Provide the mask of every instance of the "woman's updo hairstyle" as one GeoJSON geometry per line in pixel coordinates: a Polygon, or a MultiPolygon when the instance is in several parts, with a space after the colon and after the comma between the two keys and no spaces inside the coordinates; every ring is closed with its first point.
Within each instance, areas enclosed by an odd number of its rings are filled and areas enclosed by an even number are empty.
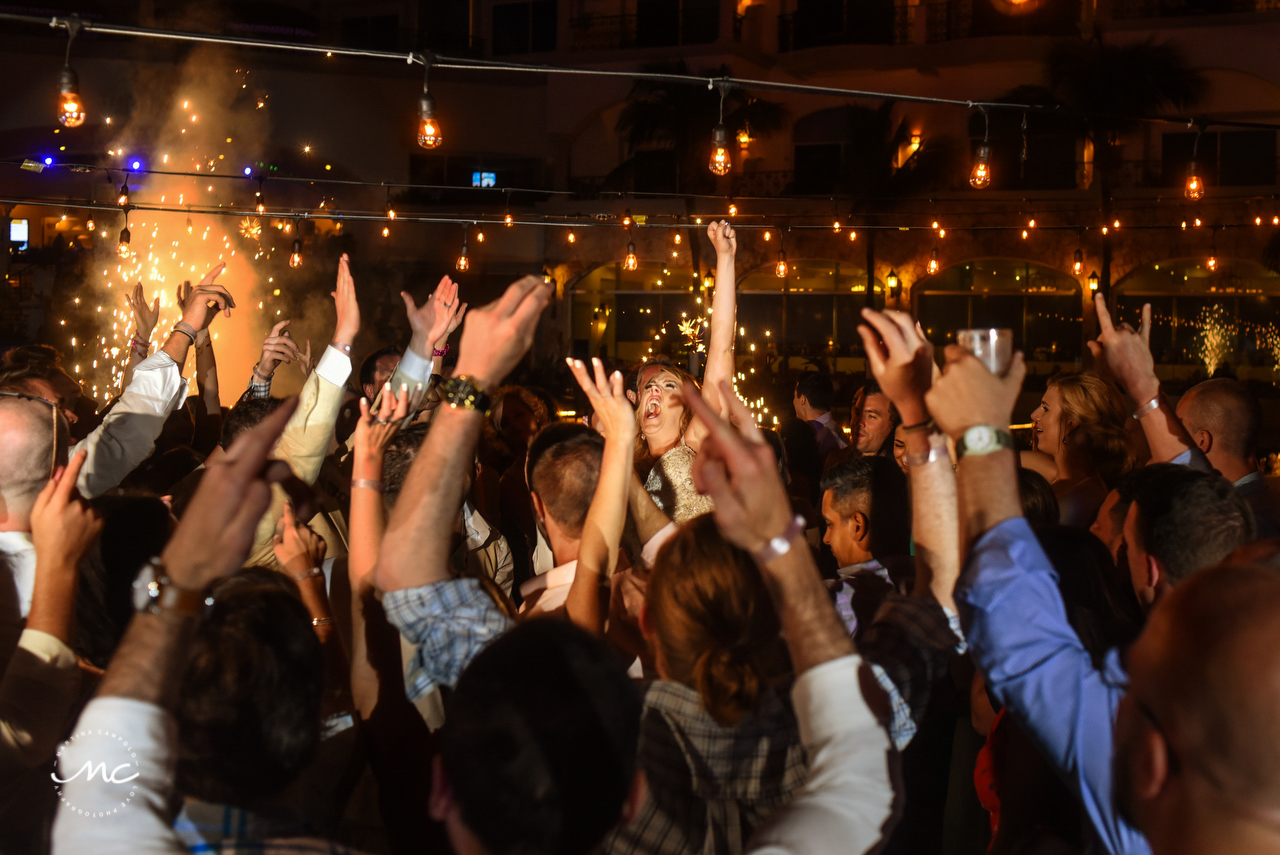
{"type": "Polygon", "coordinates": [[[648,615],[670,679],[686,684],[698,692],[705,710],[720,725],[731,729],[756,708],[760,692],[774,678],[788,669],[778,618],[760,572],[749,554],[723,539],[711,514],[704,514],[683,525],[658,554],[646,594],[648,615]]]}

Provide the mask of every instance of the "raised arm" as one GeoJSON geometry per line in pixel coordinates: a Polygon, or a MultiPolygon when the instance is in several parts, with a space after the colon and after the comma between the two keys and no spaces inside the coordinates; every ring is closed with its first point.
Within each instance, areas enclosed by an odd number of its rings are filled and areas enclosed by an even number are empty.
{"type": "Polygon", "coordinates": [[[292,320],[286,319],[276,323],[265,338],[262,347],[260,359],[253,369],[248,387],[241,398],[270,398],[271,386],[275,371],[279,365],[291,363],[302,358],[299,348],[289,335],[286,328],[292,320]]]}
{"type": "Polygon", "coordinates": [[[1097,294],[1095,302],[1100,332],[1098,340],[1087,343],[1092,353],[1116,379],[1132,400],[1152,454],[1151,462],[1171,462],[1183,455],[1189,456],[1184,462],[1206,469],[1211,468],[1176,416],[1174,409],[1164,397],[1154,370],[1154,362],[1149,345],[1151,322],[1151,305],[1144,303],[1139,329],[1135,331],[1128,323],[1114,326],[1103,295],[1097,294]]]}
{"type": "MultiPolygon", "coordinates": [[[[379,589],[391,591],[431,584],[449,578],[448,559],[453,527],[462,502],[466,474],[472,465],[478,435],[486,413],[458,396],[436,415],[431,429],[408,474],[387,527],[379,555],[376,576],[379,589]]],[[[530,347],[538,319],[549,299],[550,290],[540,277],[527,276],[510,286],[499,300],[469,314],[464,328],[455,379],[466,378],[483,392],[495,389],[530,347]]]]}
{"type": "MultiPolygon", "coordinates": [[[[446,275],[421,307],[417,307],[411,294],[401,292],[412,333],[411,341],[391,379],[391,389],[398,390],[402,384],[411,390],[410,413],[414,412],[425,398],[429,379],[438,361],[437,352],[442,356],[447,349],[447,338],[458,326],[464,317],[466,304],[459,301],[457,285],[446,275]]],[[[381,399],[381,390],[372,404],[377,408],[381,399]]],[[[403,426],[408,424],[407,416],[403,426]]]]}
{"type": "Polygon", "coordinates": [[[606,613],[601,609],[600,596],[601,581],[611,579],[616,567],[627,510],[629,484],[634,472],[632,462],[637,431],[634,411],[625,394],[622,374],[618,372],[607,378],[602,362],[593,358],[594,380],[581,361],[567,360],[572,373],[590,402],[605,440],[599,480],[584,524],[576,572],[565,602],[567,615],[576,624],[597,635],[604,634],[606,613]]]}
{"type": "Polygon", "coordinates": [[[807,784],[790,804],[775,813],[757,834],[750,848],[751,853],[827,855],[864,852],[878,841],[893,804],[893,790],[889,774],[889,741],[866,703],[859,686],[860,659],[836,613],[792,513],[774,458],[746,409],[724,384],[721,390],[742,433],[737,432],[690,389],[684,399],[706,423],[710,432],[695,463],[695,483],[714,498],[716,523],[726,538],[754,555],[778,613],[797,677],[792,696],[803,744],[810,760],[807,784]]]}
{"type": "Polygon", "coordinates": [[[180,406],[185,398],[186,384],[180,373],[198,331],[206,326],[219,311],[229,314],[235,303],[228,291],[213,282],[225,266],[220,264],[212,269],[195,288],[196,298],[184,308],[182,320],[177,323],[160,351],[137,365],[133,377],[121,398],[100,425],[75,448],[87,452],[87,458],[78,480],[78,490],[87,498],[95,497],[118,485],[120,481],[149,456],[168,416],[180,406]]]}
{"type": "Polygon", "coordinates": [[[151,304],[147,303],[142,285],[140,280],[126,299],[132,311],[135,328],[130,341],[129,356],[121,376],[121,392],[129,386],[136,365],[148,356],[151,335],[159,319],[159,297],[154,298],[151,304]]]}
{"type": "Polygon", "coordinates": [[[726,419],[730,412],[727,402],[721,396],[721,384],[726,383],[732,388],[735,373],[736,309],[736,232],[725,220],[708,225],[708,235],[716,251],[716,276],[710,316],[710,333],[702,391],[702,396],[715,412],[726,419]]]}

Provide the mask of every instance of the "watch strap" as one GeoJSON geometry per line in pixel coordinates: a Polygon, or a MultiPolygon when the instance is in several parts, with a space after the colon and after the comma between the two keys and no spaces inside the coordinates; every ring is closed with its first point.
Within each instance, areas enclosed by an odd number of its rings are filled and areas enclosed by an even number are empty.
{"type": "Polygon", "coordinates": [[[443,389],[443,400],[453,409],[464,409],[481,411],[486,417],[490,414],[491,406],[491,401],[490,397],[473,377],[466,375],[456,375],[446,382],[443,389]]]}
{"type": "Polygon", "coordinates": [[[1016,445],[1012,435],[1008,429],[992,426],[974,426],[978,427],[985,427],[993,432],[995,441],[992,445],[980,448],[974,448],[969,446],[966,440],[968,431],[956,442],[957,460],[961,459],[967,455],[978,456],[989,454],[1006,449],[1015,449],[1016,445]]]}

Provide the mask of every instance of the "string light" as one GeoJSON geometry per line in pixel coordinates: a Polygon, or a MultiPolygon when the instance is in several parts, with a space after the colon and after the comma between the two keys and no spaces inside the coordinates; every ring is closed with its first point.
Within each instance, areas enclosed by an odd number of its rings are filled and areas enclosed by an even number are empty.
{"type": "Polygon", "coordinates": [[[119,235],[119,239],[117,251],[119,256],[123,259],[128,259],[131,254],[131,250],[130,246],[131,236],[128,226],[128,215],[126,210],[125,223],[119,235]]]}
{"type": "Polygon", "coordinates": [[[736,204],[730,203],[728,210],[728,214],[732,217],[737,215],[738,211],[736,204]]]}
{"type": "Polygon", "coordinates": [[[768,229],[763,234],[763,240],[767,242],[771,240],[771,233],[768,229]]]}
{"type": "Polygon", "coordinates": [[[96,223],[91,214],[86,223],[86,227],[88,231],[92,232],[96,230],[96,223]]]}
{"type": "Polygon", "coordinates": [[[635,271],[638,267],[638,260],[634,243],[629,240],[627,247],[627,252],[623,264],[623,269],[629,271],[635,271]]]}
{"type": "Polygon", "coordinates": [[[477,242],[482,244],[485,240],[485,236],[483,228],[479,228],[477,234],[477,242]]]}
{"type": "Polygon", "coordinates": [[[833,222],[833,230],[835,233],[839,233],[841,229],[841,223],[837,220],[833,222]]]}
{"type": "Polygon", "coordinates": [[[455,264],[455,269],[460,272],[466,272],[469,268],[469,264],[467,238],[466,232],[464,227],[463,240],[460,252],[455,264]]]}
{"type": "Polygon", "coordinates": [[[381,233],[384,238],[389,237],[390,231],[388,226],[384,226],[381,233]]]}
{"type": "Polygon", "coordinates": [[[932,248],[929,262],[927,268],[929,274],[932,275],[937,273],[939,269],[939,252],[936,246],[932,248]]]}
{"type": "Polygon", "coordinates": [[[127,208],[130,203],[129,188],[127,184],[128,174],[126,171],[124,182],[120,185],[117,203],[122,208],[127,208]]]}
{"type": "Polygon", "coordinates": [[[849,239],[851,242],[856,241],[857,237],[857,232],[854,230],[850,230],[849,235],[849,239]]]}
{"type": "Polygon", "coordinates": [[[576,243],[576,233],[571,229],[568,233],[567,240],[570,244],[576,243]]]}
{"type": "Polygon", "coordinates": [[[985,109],[980,107],[984,120],[984,138],[982,144],[977,147],[975,161],[970,174],[969,183],[975,189],[986,189],[991,183],[991,169],[990,165],[991,149],[989,142],[989,118],[985,109]]]}
{"type": "Polygon", "coordinates": [[[1203,197],[1205,189],[1204,183],[1199,174],[1197,163],[1198,146],[1204,126],[1199,126],[1193,145],[1192,157],[1189,164],[1186,182],[1184,191],[1184,195],[1188,200],[1197,201],[1203,197]]]}
{"type": "Polygon", "coordinates": [[[630,229],[633,224],[633,220],[632,215],[629,209],[625,209],[622,219],[622,224],[624,228],[630,229]]]}
{"type": "Polygon", "coordinates": [[[1034,216],[1029,218],[1028,227],[1030,229],[1036,228],[1036,221],[1034,216]]]}
{"type": "Polygon", "coordinates": [[[713,128],[712,137],[712,149],[709,164],[710,171],[717,176],[723,176],[729,173],[731,166],[731,158],[728,146],[728,135],[723,119],[723,112],[726,89],[722,84],[720,90],[719,123],[713,128]]]}
{"type": "Polygon", "coordinates": [[[394,220],[396,217],[396,212],[389,198],[386,204],[386,216],[388,220],[394,220]]]}
{"type": "Polygon", "coordinates": [[[785,279],[788,273],[788,265],[785,250],[780,248],[774,272],[777,277],[785,279]]]}
{"type": "Polygon", "coordinates": [[[682,236],[678,230],[674,237],[674,242],[676,245],[680,245],[682,241],[682,236]]]}
{"type": "Polygon", "coordinates": [[[186,219],[186,230],[189,235],[193,233],[193,224],[189,213],[186,219]]]}
{"type": "Polygon", "coordinates": [[[1083,256],[1081,248],[1074,251],[1073,266],[1073,273],[1078,276],[1082,273],[1083,267],[1083,256]]]}
{"type": "Polygon", "coordinates": [[[939,239],[944,239],[946,236],[946,231],[944,228],[940,228],[937,233],[939,239]]]}
{"type": "Polygon", "coordinates": [[[434,150],[442,144],[442,136],[441,129],[435,115],[435,100],[428,90],[428,80],[430,68],[430,59],[424,57],[424,82],[423,91],[419,103],[419,128],[417,140],[420,147],[429,150],[434,150]]]}
{"type": "Polygon", "coordinates": [[[265,202],[261,188],[261,180],[259,183],[259,189],[256,194],[257,203],[256,206],[256,210],[259,215],[264,214],[266,209],[265,202]]]}
{"type": "Polygon", "coordinates": [[[1215,272],[1217,268],[1218,263],[1216,258],[1214,255],[1210,255],[1206,263],[1206,268],[1211,272],[1215,272]]]}
{"type": "Polygon", "coordinates": [[[61,124],[69,128],[79,127],[84,123],[86,116],[83,101],[78,92],[78,76],[69,64],[69,58],[71,45],[81,26],[79,19],[74,17],[67,20],[68,37],[64,65],[60,75],[58,118],[61,124]]]}

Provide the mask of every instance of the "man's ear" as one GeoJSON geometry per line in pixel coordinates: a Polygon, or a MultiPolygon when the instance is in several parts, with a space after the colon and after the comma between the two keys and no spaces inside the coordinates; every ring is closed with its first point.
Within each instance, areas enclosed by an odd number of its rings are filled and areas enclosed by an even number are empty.
{"type": "Polygon", "coordinates": [[[1193,437],[1200,450],[1207,455],[1210,451],[1213,445],[1213,437],[1211,433],[1202,429],[1195,432],[1193,437]]]}
{"type": "Polygon", "coordinates": [[[864,543],[870,540],[870,527],[868,515],[860,511],[855,511],[849,519],[851,529],[851,533],[856,541],[864,543]]]}
{"type": "Polygon", "coordinates": [[[625,393],[627,398],[629,399],[633,406],[638,406],[638,397],[636,393],[632,390],[628,389],[625,393]]]}
{"type": "Polygon", "coordinates": [[[429,813],[432,819],[438,821],[444,821],[455,808],[455,804],[451,785],[444,770],[441,756],[437,754],[433,759],[431,790],[429,797],[429,813]]]}
{"type": "Polygon", "coordinates": [[[1154,593],[1158,586],[1163,582],[1167,582],[1168,575],[1157,558],[1148,553],[1146,555],[1146,584],[1148,589],[1154,593]]]}
{"type": "Polygon", "coordinates": [[[536,517],[545,524],[546,514],[547,516],[545,505],[543,501],[536,491],[530,491],[530,494],[536,517]]]}

